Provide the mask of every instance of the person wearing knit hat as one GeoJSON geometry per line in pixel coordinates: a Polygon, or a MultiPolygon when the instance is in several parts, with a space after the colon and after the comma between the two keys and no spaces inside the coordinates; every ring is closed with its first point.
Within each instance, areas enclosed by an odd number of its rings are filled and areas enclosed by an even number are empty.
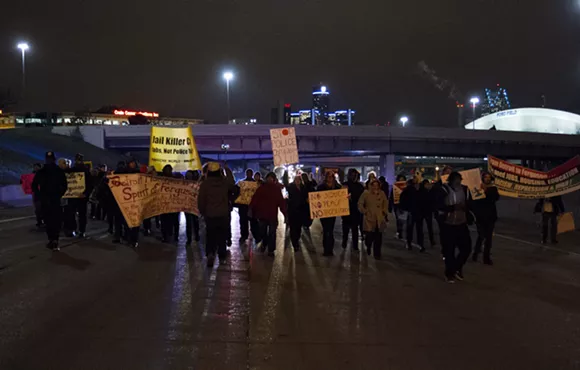
{"type": "Polygon", "coordinates": [[[211,162],[206,165],[207,171],[207,177],[201,184],[198,196],[198,208],[206,223],[206,247],[207,263],[208,267],[213,267],[217,253],[221,264],[226,263],[227,251],[226,246],[229,229],[230,209],[230,196],[234,191],[235,187],[235,183],[233,175],[230,169],[226,166],[224,167],[225,173],[225,177],[220,165],[215,162],[211,162]]]}

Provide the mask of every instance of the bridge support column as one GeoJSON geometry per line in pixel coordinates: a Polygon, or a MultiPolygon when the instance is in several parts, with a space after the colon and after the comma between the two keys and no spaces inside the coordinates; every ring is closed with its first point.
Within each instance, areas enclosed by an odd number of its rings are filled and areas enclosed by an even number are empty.
{"type": "Polygon", "coordinates": [[[387,181],[391,186],[395,181],[396,177],[395,170],[395,154],[381,154],[379,158],[379,176],[385,176],[387,181]]]}

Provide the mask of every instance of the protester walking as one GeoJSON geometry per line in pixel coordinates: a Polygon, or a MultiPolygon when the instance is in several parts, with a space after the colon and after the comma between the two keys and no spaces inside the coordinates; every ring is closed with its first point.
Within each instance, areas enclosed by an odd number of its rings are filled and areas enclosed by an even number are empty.
{"type": "Polygon", "coordinates": [[[284,199],[275,173],[271,172],[266,175],[266,183],[258,188],[250,204],[250,210],[253,216],[259,221],[262,239],[261,251],[268,250],[268,255],[273,257],[276,247],[276,232],[278,225],[278,209],[282,212],[286,221],[288,221],[286,210],[286,204],[284,199]]]}
{"type": "MultiPolygon", "coordinates": [[[[45,226],[45,223],[43,217],[43,213],[40,199],[38,194],[33,191],[32,193],[32,197],[35,215],[36,221],[36,226],[37,228],[41,228],[45,226]]],[[[42,167],[43,166],[39,163],[35,163],[33,166],[33,174],[36,175],[36,174],[42,167]]],[[[22,180],[21,183],[22,185],[22,180]]]]}
{"type": "Polygon", "coordinates": [[[382,235],[388,221],[387,213],[388,209],[388,205],[387,198],[378,180],[375,180],[370,183],[370,189],[363,192],[358,201],[358,209],[363,216],[363,226],[366,234],[365,238],[365,242],[367,250],[367,254],[370,255],[372,250],[375,259],[381,259],[382,235]]]}
{"type": "Polygon", "coordinates": [[[359,200],[365,190],[364,186],[359,181],[359,174],[357,170],[350,168],[347,174],[347,181],[341,185],[348,190],[349,196],[349,216],[342,216],[342,247],[346,248],[348,243],[349,233],[352,233],[352,249],[358,252],[359,230],[361,226],[362,216],[358,206],[359,200]]]}
{"type": "Polygon", "coordinates": [[[468,224],[473,224],[473,217],[470,212],[468,206],[468,190],[466,186],[461,185],[462,177],[458,172],[452,172],[448,178],[448,183],[443,185],[441,189],[445,195],[441,197],[438,206],[438,211],[440,215],[442,227],[441,231],[442,245],[445,262],[445,275],[447,282],[452,283],[456,280],[464,280],[463,267],[469,256],[471,251],[471,239],[468,224]]]}
{"type": "MultiPolygon", "coordinates": [[[[138,247],[139,227],[130,228],[119,207],[115,201],[116,208],[114,210],[115,214],[114,218],[115,226],[115,231],[113,243],[120,243],[122,236],[128,242],[131,247],[135,249],[138,247]]],[[[132,159],[125,166],[121,163],[115,174],[135,174],[140,173],[136,160],[132,159]]]]}
{"type": "MultiPolygon", "coordinates": [[[[170,243],[172,235],[174,237],[174,241],[178,241],[178,233],[174,235],[175,222],[176,218],[176,213],[166,213],[160,215],[161,222],[162,240],[163,243],[170,243]]],[[[172,165],[166,164],[162,170],[161,177],[174,178],[173,169],[172,165]]]]}
{"type": "Polygon", "coordinates": [[[59,238],[62,221],[62,210],[61,203],[62,197],[66,192],[68,187],[65,172],[55,164],[56,160],[54,152],[50,151],[45,153],[45,165],[36,173],[32,183],[32,192],[38,196],[46,225],[46,231],[49,241],[46,248],[56,251],[60,250],[59,245],[59,238]]]}
{"type": "Polygon", "coordinates": [[[558,216],[565,212],[564,205],[561,196],[556,196],[539,200],[535,207],[535,213],[541,213],[542,217],[542,244],[546,244],[548,237],[548,228],[550,239],[552,244],[558,244],[557,237],[558,216]]]}
{"type": "MultiPolygon", "coordinates": [[[[334,256],[334,243],[335,245],[334,230],[336,221],[336,217],[330,217],[326,218],[321,218],[320,221],[322,226],[323,232],[323,256],[334,256]]],[[[336,190],[341,189],[341,185],[337,183],[334,173],[332,171],[328,171],[325,175],[325,181],[317,187],[317,191],[323,191],[336,190]]]]}
{"type": "Polygon", "coordinates": [[[424,220],[427,227],[428,235],[431,247],[435,247],[436,243],[434,236],[433,223],[433,216],[436,210],[435,194],[432,190],[432,184],[430,180],[425,179],[421,183],[419,189],[419,206],[422,220],[424,220]]]}
{"type": "Polygon", "coordinates": [[[494,265],[491,257],[492,241],[495,224],[497,220],[497,212],[496,203],[500,197],[498,190],[494,185],[492,175],[485,172],[482,176],[482,189],[485,193],[485,198],[478,200],[474,200],[470,202],[470,208],[473,212],[476,218],[476,223],[478,235],[475,245],[472,257],[473,261],[478,261],[478,255],[482,252],[482,243],[483,245],[483,263],[487,265],[494,265]]]}
{"type": "Polygon", "coordinates": [[[306,218],[306,211],[308,207],[308,190],[303,182],[303,177],[300,175],[296,175],[292,183],[289,182],[288,173],[286,170],[283,177],[283,182],[288,193],[287,210],[287,223],[290,229],[290,238],[292,246],[296,252],[300,252],[300,241],[303,227],[306,223],[307,219],[311,217],[306,218]]]}
{"type": "MultiPolygon", "coordinates": [[[[254,231],[254,228],[251,228],[252,224],[252,220],[249,216],[248,211],[250,206],[246,204],[240,204],[234,203],[234,207],[238,208],[239,221],[240,231],[240,237],[239,242],[243,243],[248,240],[250,234],[250,230],[254,231]]],[[[241,193],[241,186],[240,182],[248,182],[254,183],[254,171],[251,169],[247,169],[245,173],[245,178],[239,182],[236,186],[236,197],[241,193]]]]}
{"type": "MultiPolygon", "coordinates": [[[[312,173],[308,174],[304,172],[301,175],[303,184],[306,190],[306,193],[308,194],[316,191],[316,182],[312,180],[312,173]]],[[[303,222],[303,229],[308,232],[313,222],[310,213],[310,208],[309,199],[307,195],[307,205],[304,209],[303,222]]]]}
{"type": "MultiPolygon", "coordinates": [[[[200,242],[200,236],[199,232],[200,230],[199,217],[192,213],[185,213],[186,227],[187,245],[191,245],[193,240],[200,242]]],[[[188,170],[185,175],[185,180],[192,181],[196,183],[200,181],[200,175],[199,171],[195,170],[188,170]]]]}
{"type": "Polygon", "coordinates": [[[417,243],[420,248],[420,252],[425,252],[424,244],[423,221],[424,205],[421,204],[419,188],[419,184],[416,183],[414,179],[407,180],[407,185],[401,194],[400,203],[400,208],[406,212],[406,238],[407,248],[410,252],[413,248],[413,232],[416,231],[417,237],[417,243]]]}
{"type": "MultiPolygon", "coordinates": [[[[395,218],[396,224],[396,236],[399,240],[403,238],[403,228],[406,221],[404,218],[404,211],[400,207],[400,199],[399,203],[395,203],[394,189],[395,185],[393,187],[388,198],[389,206],[389,213],[393,213],[395,218]]],[[[396,182],[406,181],[406,177],[403,175],[397,175],[396,182]]]]}
{"type": "Polygon", "coordinates": [[[198,198],[198,206],[200,213],[204,218],[206,226],[206,249],[207,263],[208,267],[213,267],[217,253],[221,264],[226,263],[227,252],[226,245],[227,234],[229,227],[228,223],[230,211],[229,204],[229,198],[235,187],[235,181],[232,173],[226,164],[222,170],[220,163],[211,162],[206,165],[206,177],[202,182],[200,186],[198,198]]]}
{"type": "MultiPolygon", "coordinates": [[[[155,216],[157,217],[154,217],[143,220],[143,224],[144,234],[146,236],[150,236],[152,233],[152,224],[154,220],[155,220],[158,230],[160,225],[159,216],[155,216]]],[[[150,176],[156,176],[158,175],[156,170],[154,166],[148,166],[146,174],[150,176]]],[[[199,177],[199,172],[198,175],[199,177]]],[[[187,173],[186,176],[187,178],[187,173]]]]}
{"type": "Polygon", "coordinates": [[[372,171],[368,173],[366,182],[365,183],[365,190],[369,190],[370,188],[370,184],[377,179],[377,176],[375,172],[373,171],[372,171]]]}
{"type": "Polygon", "coordinates": [[[93,181],[90,173],[84,162],[84,156],[81,154],[76,154],[74,166],[68,170],[69,173],[84,174],[85,189],[79,198],[73,198],[69,199],[69,204],[71,215],[71,228],[69,229],[72,235],[83,239],[86,235],[88,201],[93,189],[93,181]],[[78,214],[78,225],[76,217],[78,214]]]}

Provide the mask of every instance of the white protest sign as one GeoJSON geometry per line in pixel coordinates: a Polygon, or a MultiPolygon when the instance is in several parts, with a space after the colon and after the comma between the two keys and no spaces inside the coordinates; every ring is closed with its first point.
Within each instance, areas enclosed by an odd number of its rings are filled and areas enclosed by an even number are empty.
{"type": "Polygon", "coordinates": [[[350,215],[350,211],[348,193],[348,189],[344,188],[343,189],[314,192],[309,193],[309,199],[311,219],[324,218],[350,215]]]}
{"type": "Polygon", "coordinates": [[[270,132],[274,163],[274,167],[279,167],[284,165],[295,164],[299,162],[298,151],[295,130],[293,127],[291,128],[271,129],[270,132]]]}

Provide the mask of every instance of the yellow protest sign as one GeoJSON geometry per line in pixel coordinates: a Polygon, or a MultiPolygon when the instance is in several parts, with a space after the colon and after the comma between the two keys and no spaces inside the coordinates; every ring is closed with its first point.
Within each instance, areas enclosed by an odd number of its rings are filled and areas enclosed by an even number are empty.
{"type": "Polygon", "coordinates": [[[129,227],[139,227],[143,220],[149,218],[163,214],[185,212],[199,215],[197,208],[197,198],[199,190],[199,183],[186,180],[163,177],[151,176],[143,174],[114,174],[108,176],[110,188],[129,227]]]}
{"type": "Polygon", "coordinates": [[[64,198],[81,198],[86,189],[86,180],[84,172],[72,172],[65,174],[67,179],[67,190],[63,197],[64,198]]]}
{"type": "MultiPolygon", "coordinates": [[[[16,124],[16,121],[14,116],[0,116],[0,129],[11,129],[15,128],[16,124]]],[[[1,111],[0,113],[1,115],[1,111]]]]}
{"type": "Polygon", "coordinates": [[[149,162],[149,166],[154,166],[158,172],[162,171],[163,167],[168,164],[172,166],[174,171],[179,172],[183,172],[189,170],[197,170],[201,169],[201,163],[192,133],[191,127],[181,128],[172,128],[153,126],[151,128],[151,136],[149,162]]]}
{"type": "Polygon", "coordinates": [[[573,213],[569,212],[568,213],[564,213],[559,216],[558,215],[557,234],[562,234],[568,232],[574,231],[576,229],[574,220],[573,213]]]}
{"type": "Polygon", "coordinates": [[[335,217],[338,216],[346,216],[350,215],[350,211],[348,195],[348,189],[340,189],[338,190],[334,190],[315,192],[309,193],[309,199],[311,219],[335,217]]]}
{"type": "Polygon", "coordinates": [[[240,194],[234,203],[242,205],[249,205],[252,199],[252,198],[258,187],[258,183],[250,181],[239,181],[238,185],[240,189],[240,194]]]}
{"type": "Polygon", "coordinates": [[[277,167],[290,164],[295,164],[299,162],[297,144],[295,132],[295,128],[291,128],[271,129],[270,132],[273,154],[274,166],[277,167]]]}

